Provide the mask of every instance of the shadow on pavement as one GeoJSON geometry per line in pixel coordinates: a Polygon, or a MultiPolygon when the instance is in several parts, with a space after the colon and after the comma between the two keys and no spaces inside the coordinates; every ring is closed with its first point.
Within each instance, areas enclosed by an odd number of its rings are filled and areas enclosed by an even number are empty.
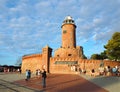
{"type": "Polygon", "coordinates": [[[26,87],[27,86],[24,86],[11,82],[0,79],[0,92],[3,90],[5,91],[6,89],[7,91],[10,90],[10,92],[12,91],[13,92],[22,92],[19,88],[19,87],[22,88],[20,87],[27,89],[28,89],[34,92],[44,92],[42,90],[40,91],[26,87]]]}
{"type": "Polygon", "coordinates": [[[27,82],[24,80],[15,81],[15,83],[28,87],[33,89],[40,90],[48,92],[108,92],[108,91],[95,84],[94,84],[91,82],[78,75],[66,74],[49,74],[47,78],[47,86],[46,88],[42,88],[41,83],[41,78],[32,78],[28,81],[27,82]]]}

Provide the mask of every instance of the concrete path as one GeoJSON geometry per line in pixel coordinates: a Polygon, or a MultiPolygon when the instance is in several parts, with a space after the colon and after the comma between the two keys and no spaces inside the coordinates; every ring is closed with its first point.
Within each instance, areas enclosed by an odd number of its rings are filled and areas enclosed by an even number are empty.
{"type": "Polygon", "coordinates": [[[110,92],[120,92],[120,75],[119,77],[115,76],[108,76],[110,77],[102,76],[96,77],[92,77],[85,75],[79,75],[82,77],[86,79],[99,86],[109,91],[110,92]]]}
{"type": "Polygon", "coordinates": [[[47,86],[46,88],[42,88],[41,82],[41,78],[35,78],[37,77],[32,78],[28,81],[23,80],[15,81],[15,83],[23,85],[33,89],[35,89],[47,92],[108,92],[108,91],[94,84],[83,78],[78,75],[66,74],[49,74],[47,78],[47,83],[46,87],[47,86]]]}
{"type": "MultiPolygon", "coordinates": [[[[31,89],[25,86],[15,84],[14,81],[21,80],[19,79],[24,79],[25,78],[25,74],[18,74],[14,73],[10,74],[12,73],[8,74],[4,73],[0,73],[0,92],[41,92],[43,91],[39,91],[31,89]]],[[[34,76],[33,74],[32,76],[34,76]]]]}
{"type": "Polygon", "coordinates": [[[32,77],[31,80],[27,82],[25,80],[25,74],[8,74],[0,73],[0,92],[109,92],[120,92],[120,77],[92,77],[84,75],[80,75],[58,74],[49,74],[47,78],[47,87],[44,89],[42,88],[41,83],[41,79],[35,78],[35,75],[32,75],[33,79],[32,77]]]}

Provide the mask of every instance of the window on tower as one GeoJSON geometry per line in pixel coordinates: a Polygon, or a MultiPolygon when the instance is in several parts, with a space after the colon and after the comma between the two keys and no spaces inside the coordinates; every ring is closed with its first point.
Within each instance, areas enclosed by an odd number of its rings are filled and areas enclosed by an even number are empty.
{"type": "Polygon", "coordinates": [[[68,56],[72,56],[72,54],[68,54],[68,56]]]}
{"type": "Polygon", "coordinates": [[[63,33],[66,33],[68,31],[64,30],[63,29],[63,33]]]}
{"type": "Polygon", "coordinates": [[[69,23],[73,23],[73,20],[69,20],[69,23]]]}

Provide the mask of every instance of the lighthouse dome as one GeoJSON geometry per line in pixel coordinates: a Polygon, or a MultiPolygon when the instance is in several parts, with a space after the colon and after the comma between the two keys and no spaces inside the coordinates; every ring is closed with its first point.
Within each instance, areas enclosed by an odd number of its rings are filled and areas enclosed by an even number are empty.
{"type": "Polygon", "coordinates": [[[72,20],[72,17],[71,16],[67,16],[66,15],[65,20],[72,20]]]}
{"type": "Polygon", "coordinates": [[[66,16],[63,22],[61,27],[65,24],[71,24],[75,25],[76,28],[76,26],[72,17],[70,16],[66,16]]]}

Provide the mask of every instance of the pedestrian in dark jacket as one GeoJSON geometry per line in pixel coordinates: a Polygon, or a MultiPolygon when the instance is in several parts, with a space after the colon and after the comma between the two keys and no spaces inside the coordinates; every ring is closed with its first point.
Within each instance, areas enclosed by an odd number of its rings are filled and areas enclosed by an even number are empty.
{"type": "Polygon", "coordinates": [[[31,77],[31,70],[28,70],[28,79],[32,78],[31,77]]]}
{"type": "Polygon", "coordinates": [[[42,74],[42,85],[44,89],[46,86],[46,77],[47,77],[45,69],[43,69],[42,74]]]}

